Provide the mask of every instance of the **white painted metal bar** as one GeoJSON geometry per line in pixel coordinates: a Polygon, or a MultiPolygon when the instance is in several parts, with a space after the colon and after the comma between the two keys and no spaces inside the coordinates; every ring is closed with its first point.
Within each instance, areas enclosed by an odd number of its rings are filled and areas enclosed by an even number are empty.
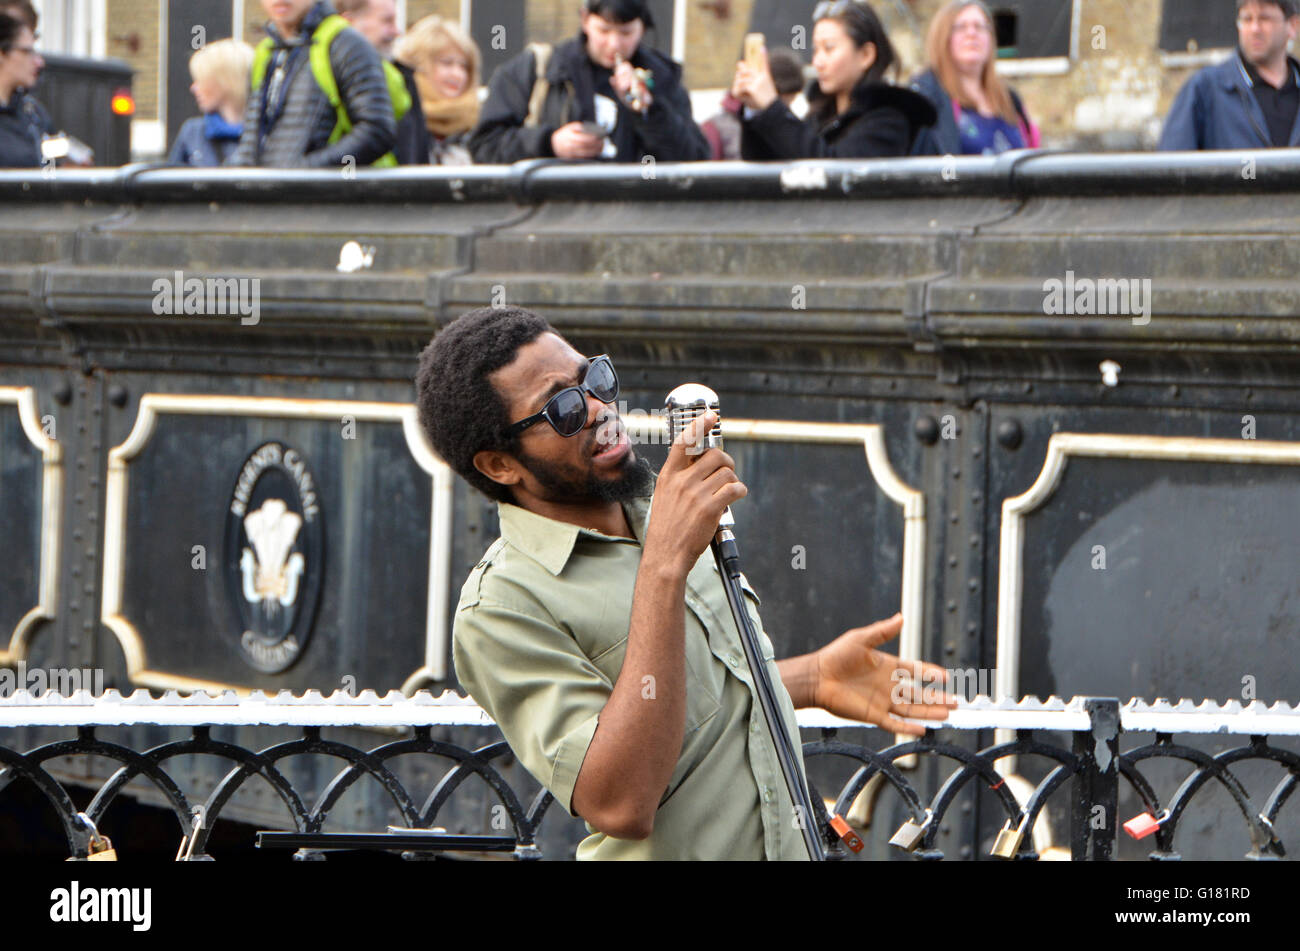
{"type": "MultiPolygon", "coordinates": [[[[179,694],[172,690],[157,699],[142,689],[125,696],[112,689],[97,697],[85,690],[66,695],[35,696],[23,689],[0,699],[0,727],[55,726],[121,726],[141,724],[181,726],[220,725],[371,726],[493,726],[493,721],[473,700],[448,691],[436,696],[422,690],[409,697],[394,690],[382,696],[369,689],[354,696],[338,692],[326,696],[315,690],[297,696],[287,691],[269,695],[256,691],[242,696],[236,692],[179,694]]],[[[1183,734],[1300,735],[1300,708],[1279,701],[1268,707],[1258,701],[1245,706],[1236,701],[1220,704],[1207,700],[1195,706],[1190,700],[1145,702],[1136,699],[1121,707],[1121,725],[1125,732],[1162,732],[1183,734]]],[[[941,726],[961,730],[989,729],[1079,731],[1091,728],[1083,698],[1041,700],[1035,697],[998,701],[983,696],[961,702],[941,726]]],[[[797,712],[801,728],[849,728],[865,726],[814,708],[797,712]]],[[[933,721],[909,720],[920,725],[934,725],[933,721]]]]}

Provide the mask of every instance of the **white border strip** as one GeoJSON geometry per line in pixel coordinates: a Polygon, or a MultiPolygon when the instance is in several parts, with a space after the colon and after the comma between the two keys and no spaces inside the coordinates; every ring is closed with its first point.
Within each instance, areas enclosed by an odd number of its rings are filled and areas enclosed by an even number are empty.
{"type": "Polygon", "coordinates": [[[12,665],[26,659],[29,639],[38,621],[55,619],[58,599],[58,570],[63,492],[62,448],[59,444],[44,433],[38,416],[34,389],[30,387],[0,387],[0,403],[16,405],[23,430],[29,441],[41,452],[43,459],[41,491],[41,542],[38,593],[38,603],[25,613],[10,636],[8,647],[0,651],[0,665],[12,665]]]}

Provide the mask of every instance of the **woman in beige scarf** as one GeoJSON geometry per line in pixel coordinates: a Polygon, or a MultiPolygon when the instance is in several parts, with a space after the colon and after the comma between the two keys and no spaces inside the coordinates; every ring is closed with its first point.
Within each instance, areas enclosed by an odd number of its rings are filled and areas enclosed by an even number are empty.
{"type": "Polygon", "coordinates": [[[395,58],[413,70],[427,127],[433,141],[430,163],[450,165],[468,164],[472,161],[465,142],[477,123],[479,111],[480,54],[476,44],[459,26],[436,15],[431,15],[416,22],[399,41],[395,50],[395,58]]]}

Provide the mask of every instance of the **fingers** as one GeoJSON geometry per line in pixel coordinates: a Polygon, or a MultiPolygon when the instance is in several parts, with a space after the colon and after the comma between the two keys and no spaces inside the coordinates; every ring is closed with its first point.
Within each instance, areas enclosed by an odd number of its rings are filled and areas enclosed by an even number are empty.
{"type": "MultiPolygon", "coordinates": [[[[731,465],[724,465],[712,473],[704,482],[703,489],[721,509],[747,496],[747,488],[737,477],[731,465]]],[[[729,460],[725,453],[718,452],[720,457],[725,457],[729,460]]]]}
{"type": "Polygon", "coordinates": [[[870,647],[875,647],[894,639],[901,633],[903,625],[903,618],[901,612],[889,618],[875,622],[863,628],[854,629],[861,632],[870,647]]]}
{"type": "MultiPolygon", "coordinates": [[[[957,706],[958,697],[937,685],[949,680],[944,672],[933,673],[933,665],[929,665],[927,670],[919,672],[913,667],[912,674],[917,679],[895,680],[890,693],[891,707],[898,714],[923,716],[927,718],[941,718],[957,706]],[[927,712],[918,714],[904,713],[905,709],[927,712]]],[[[898,669],[906,669],[908,665],[900,664],[898,669]]]]}
{"type": "Polygon", "coordinates": [[[892,732],[912,736],[923,736],[927,728],[921,725],[908,723],[893,715],[886,715],[878,725],[892,732]]]}
{"type": "Polygon", "coordinates": [[[704,435],[717,423],[717,414],[710,409],[701,416],[691,421],[673,442],[662,471],[684,469],[691,461],[686,457],[700,455],[699,448],[702,444],[704,435]]]}

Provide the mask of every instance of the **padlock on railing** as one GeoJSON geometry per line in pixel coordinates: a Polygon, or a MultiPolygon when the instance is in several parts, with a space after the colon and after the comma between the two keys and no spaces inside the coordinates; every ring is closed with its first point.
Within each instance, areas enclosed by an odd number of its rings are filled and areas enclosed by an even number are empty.
{"type": "MultiPolygon", "coordinates": [[[[85,812],[78,812],[77,817],[90,832],[90,837],[88,845],[88,853],[85,860],[90,861],[117,861],[117,853],[110,839],[99,832],[95,824],[85,812]]],[[[75,857],[68,860],[75,861],[75,857]]]]}
{"type": "Polygon", "coordinates": [[[835,813],[830,820],[830,825],[832,829],[847,848],[854,853],[860,853],[864,847],[864,843],[858,835],[841,815],[835,813]]]}
{"type": "Polygon", "coordinates": [[[192,826],[190,832],[182,837],[175,861],[193,861],[193,851],[198,833],[204,825],[206,814],[205,806],[197,805],[192,808],[192,826]]]}
{"type": "Polygon", "coordinates": [[[1029,814],[1025,813],[1015,828],[1012,828],[1010,818],[1005,822],[1003,828],[999,831],[990,853],[992,856],[1004,859],[1012,859],[1019,850],[1022,841],[1029,821],[1029,814]]]}
{"type": "Polygon", "coordinates": [[[87,857],[87,861],[117,861],[117,853],[108,836],[99,835],[92,839],[89,853],[87,857]]]}
{"type": "Polygon", "coordinates": [[[913,818],[909,818],[891,838],[889,844],[903,849],[909,852],[914,851],[922,840],[933,820],[933,812],[927,808],[923,821],[918,824],[913,818]]]}
{"type": "Polygon", "coordinates": [[[1164,809],[1159,817],[1152,816],[1149,812],[1144,812],[1123,823],[1123,830],[1136,840],[1140,840],[1154,834],[1170,816],[1169,809],[1164,809]]]}

